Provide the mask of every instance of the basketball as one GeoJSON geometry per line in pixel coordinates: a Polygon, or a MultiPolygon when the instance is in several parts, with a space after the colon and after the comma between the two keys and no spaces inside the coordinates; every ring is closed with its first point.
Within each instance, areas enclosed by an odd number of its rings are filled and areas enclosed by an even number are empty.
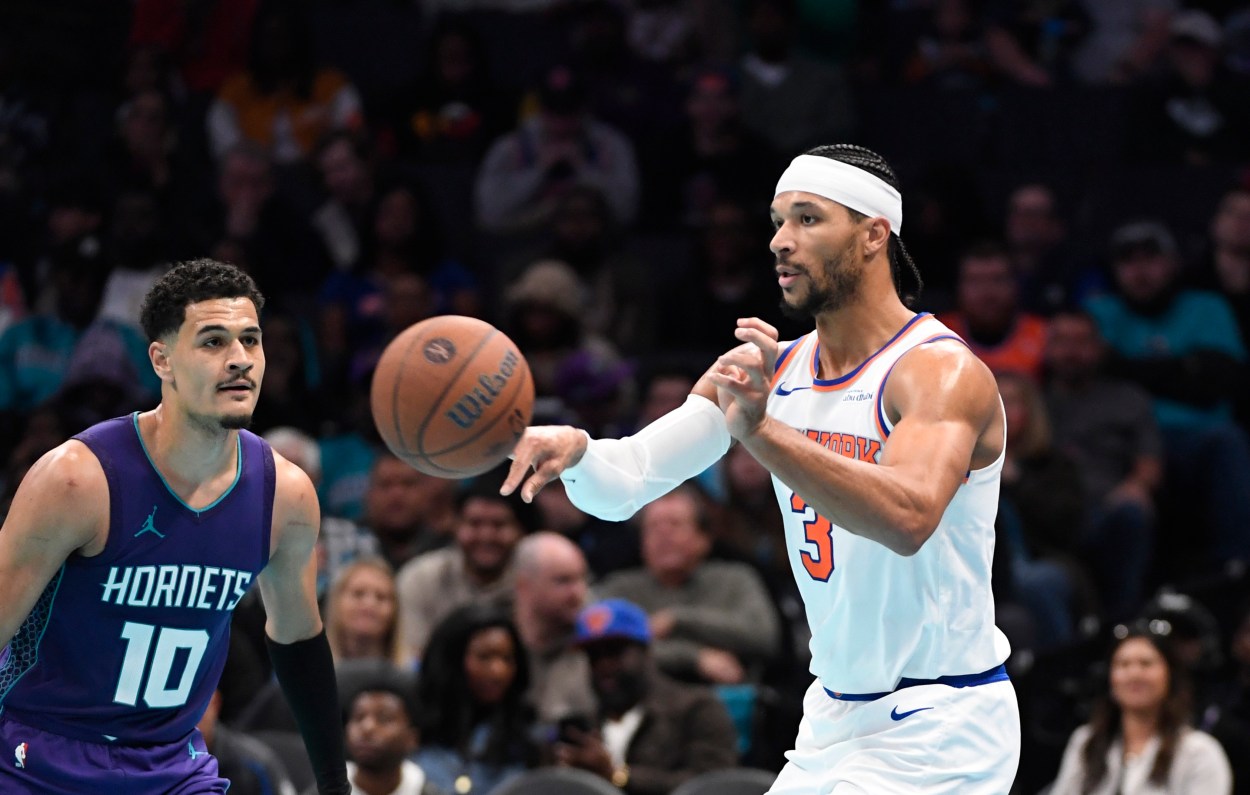
{"type": "Polygon", "coordinates": [[[376,368],[371,387],[371,407],[375,425],[390,451],[422,473],[452,479],[470,477],[493,469],[506,459],[529,424],[534,400],[534,385],[527,362],[511,339],[487,322],[466,316],[448,315],[430,318],[408,327],[386,346],[376,368]]]}

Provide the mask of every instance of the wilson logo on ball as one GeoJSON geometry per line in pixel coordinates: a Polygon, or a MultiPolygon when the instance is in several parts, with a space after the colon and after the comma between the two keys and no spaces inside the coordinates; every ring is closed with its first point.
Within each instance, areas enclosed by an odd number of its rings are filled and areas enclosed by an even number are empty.
{"type": "Polygon", "coordinates": [[[458,427],[470,429],[482,415],[486,407],[490,406],[503,391],[512,375],[516,372],[519,357],[515,351],[509,350],[505,354],[495,373],[479,375],[477,385],[469,392],[461,396],[446,414],[458,427]]]}
{"type": "Polygon", "coordinates": [[[455,357],[456,353],[455,345],[449,340],[444,338],[435,338],[426,344],[423,352],[426,359],[430,362],[436,364],[445,364],[455,357]]]}

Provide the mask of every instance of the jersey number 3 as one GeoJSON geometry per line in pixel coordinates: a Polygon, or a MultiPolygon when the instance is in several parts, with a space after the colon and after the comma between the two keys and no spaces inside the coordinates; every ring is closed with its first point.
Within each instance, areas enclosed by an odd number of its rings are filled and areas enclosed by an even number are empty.
{"type": "Polygon", "coordinates": [[[136,705],[146,669],[147,681],[143,693],[143,702],[149,708],[165,708],[180,707],[186,703],[208,645],[209,635],[204,629],[193,630],[154,626],[142,623],[126,622],[120,636],[127,641],[127,646],[113,702],[132,706],[136,705]],[[178,681],[171,686],[169,680],[174,667],[175,659],[180,651],[185,652],[185,663],[178,681]]]}
{"type": "MultiPolygon", "coordinates": [[[[834,569],[834,561],[832,535],[832,526],[829,520],[813,511],[813,518],[804,522],[805,539],[816,546],[815,554],[807,549],[800,550],[801,561],[805,569],[812,578],[821,581],[827,581],[834,569]]],[[[794,513],[805,514],[809,506],[800,496],[792,492],[789,506],[794,513]]]]}

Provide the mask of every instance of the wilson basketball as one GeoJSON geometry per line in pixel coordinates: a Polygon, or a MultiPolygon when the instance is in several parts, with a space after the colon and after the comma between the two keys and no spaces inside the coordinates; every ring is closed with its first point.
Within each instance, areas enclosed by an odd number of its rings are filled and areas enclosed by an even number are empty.
{"type": "Polygon", "coordinates": [[[371,386],[371,405],[374,421],[384,442],[394,454],[423,473],[451,479],[470,477],[493,469],[507,458],[531,420],[535,388],[527,362],[508,336],[484,321],[464,316],[448,315],[429,318],[406,329],[387,345],[377,365],[371,386]]]}

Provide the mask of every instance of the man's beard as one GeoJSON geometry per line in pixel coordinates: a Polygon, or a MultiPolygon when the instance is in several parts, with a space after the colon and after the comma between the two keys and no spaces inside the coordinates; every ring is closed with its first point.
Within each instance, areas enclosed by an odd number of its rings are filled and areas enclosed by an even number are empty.
{"type": "Polygon", "coordinates": [[[221,428],[228,430],[236,430],[247,429],[251,424],[253,415],[249,413],[245,415],[226,415],[219,418],[221,428]]]}
{"type": "Polygon", "coordinates": [[[807,273],[809,289],[802,301],[797,304],[790,304],[783,295],[780,304],[781,311],[789,319],[803,321],[822,313],[836,310],[845,306],[858,296],[862,280],[862,268],[853,265],[854,247],[852,243],[835,258],[822,263],[826,286],[822,288],[816,287],[811,275],[807,273]]]}

